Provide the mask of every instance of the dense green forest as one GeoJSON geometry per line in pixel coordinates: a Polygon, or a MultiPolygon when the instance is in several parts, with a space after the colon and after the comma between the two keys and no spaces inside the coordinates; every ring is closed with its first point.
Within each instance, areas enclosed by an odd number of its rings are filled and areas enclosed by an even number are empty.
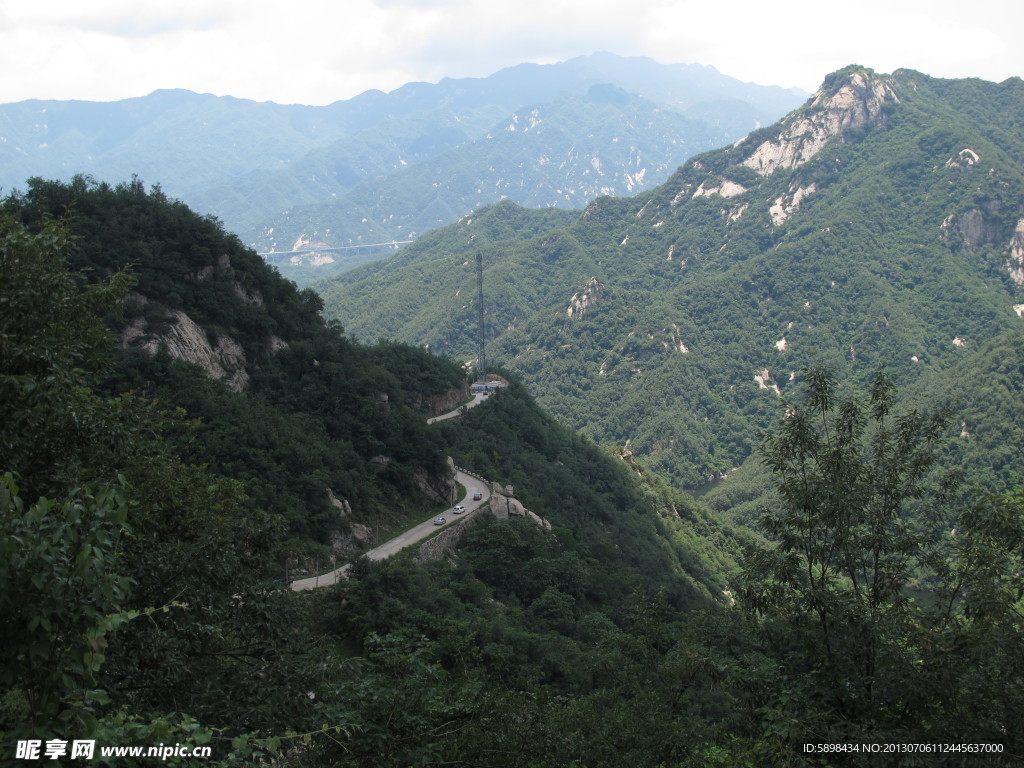
{"type": "MultiPolygon", "coordinates": [[[[3,432],[5,582],[11,605],[4,669],[3,729],[12,736],[90,736],[109,743],[211,738],[225,759],[270,750],[286,732],[308,733],[327,722],[346,726],[298,750],[302,761],[332,761],[331,744],[375,762],[380,748],[370,735],[373,705],[352,693],[362,685],[380,685],[392,656],[364,666],[376,644],[438,642],[423,661],[425,674],[459,666],[463,657],[443,643],[466,614],[493,624],[488,653],[523,658],[513,679],[545,687],[569,676],[586,647],[577,627],[556,614],[566,606],[586,622],[608,627],[635,594],[658,594],[674,610],[693,609],[719,601],[737,538],[676,492],[556,425],[517,384],[464,420],[467,428],[425,425],[434,398],[468,391],[459,366],[394,342],[362,347],[319,318],[316,294],[294,290],[215,224],[138,182],[111,187],[82,178],[67,185],[40,181],[4,201],[3,432]],[[468,564],[453,576],[468,583],[449,613],[433,611],[421,627],[405,597],[366,587],[367,616],[348,607],[348,596],[295,596],[282,585],[281,569],[358,555],[359,545],[344,536],[354,525],[371,524],[385,532],[414,515],[427,516],[449,495],[448,454],[505,483],[519,483],[524,500],[553,523],[554,533],[520,523],[481,525],[467,535],[468,564]],[[176,311],[201,320],[205,335],[233,339],[244,352],[245,386],[239,387],[171,354],[176,311]],[[547,646],[550,621],[565,638],[547,646]],[[345,517],[328,501],[334,493],[349,509],[345,517]]],[[[426,581],[424,604],[444,603],[449,566],[416,566],[404,557],[401,563],[357,568],[366,581],[379,569],[426,581]]],[[[455,687],[482,685],[478,670],[455,687]]],[[[491,668],[490,654],[475,663],[491,668]]]]}
{"type": "MultiPolygon", "coordinates": [[[[401,254],[316,285],[328,314],[365,341],[384,336],[468,360],[475,355],[475,257],[483,258],[490,357],[520,376],[547,412],[603,444],[628,448],[641,462],[688,488],[735,469],[754,452],[757,432],[768,427],[801,367],[826,363],[861,387],[881,367],[914,392],[945,377],[983,388],[985,380],[960,376],[983,347],[1022,332],[1021,221],[1024,89],[1016,77],[1001,84],[934,79],[906,69],[886,76],[853,66],[830,77],[827,86],[806,106],[733,146],[695,156],[660,187],[631,198],[597,198],[573,222],[548,221],[508,204],[484,209],[407,247],[401,254]]],[[[993,472],[1004,479],[1024,462],[1014,439],[993,472]]],[[[979,424],[973,439],[992,444],[1002,438],[979,424]]],[[[1019,400],[1014,400],[1011,422],[1020,424],[1019,400]]]]}
{"type": "MultiPolygon", "coordinates": [[[[977,304],[976,326],[924,331],[963,334],[973,343],[933,354],[944,364],[877,371],[884,350],[904,352],[876,323],[865,330],[863,370],[838,353],[805,365],[795,356],[781,396],[730,391],[708,357],[677,386],[701,393],[708,418],[662,419],[693,452],[712,454],[728,402],[743,405],[729,421],[735,455],[754,455],[733,477],[696,499],[655,471],[657,452],[599,445],[545,409],[529,376],[509,364],[506,386],[458,418],[428,426],[425,417],[469,399],[462,367],[397,340],[366,346],[320,315],[321,299],[283,280],[218,224],[137,180],[113,186],[78,177],[68,184],[38,180],[0,203],[0,536],[4,623],[0,657],[0,749],[12,760],[18,742],[94,739],[98,746],[176,744],[211,747],[211,765],[600,767],[657,766],[1011,765],[1024,763],[1024,579],[1024,493],[1017,470],[1023,361],[1020,330],[998,318],[996,295],[937,247],[936,272],[967,281],[962,299],[977,304]],[[438,559],[415,547],[382,562],[360,557],[359,526],[397,531],[446,509],[453,489],[447,457],[505,486],[548,523],[478,514],[460,522],[461,538],[438,559]],[[283,575],[330,557],[352,561],[349,578],[328,589],[293,593],[283,575]]],[[[530,269],[522,290],[539,297],[584,261],[613,263],[581,224],[555,220],[530,230],[530,213],[504,203],[461,223],[447,265],[473,263],[474,246],[497,257],[516,246],[564,256],[530,269]]],[[[665,300],[643,286],[668,279],[649,255],[648,274],[605,280],[607,295],[555,333],[510,316],[502,326],[553,334],[571,358],[573,339],[600,336],[615,295],[647,296],[647,307],[605,325],[642,330],[665,300]]],[[[735,265],[760,287],[737,290],[708,263],[704,293],[686,281],[692,302],[764,302],[773,259],[754,250],[735,265]]],[[[643,429],[653,401],[607,358],[589,360],[582,350],[578,359],[622,378],[618,390],[631,435],[643,429]]],[[[661,340],[636,332],[618,354],[640,368],[664,350],[661,340]]],[[[1008,297],[999,250],[971,250],[1008,297]]],[[[591,220],[621,209],[637,220],[634,202],[606,199],[590,209],[591,220]]],[[[597,376],[568,369],[552,388],[592,387],[597,376]]],[[[798,262],[796,244],[769,249],[798,262]]]]}

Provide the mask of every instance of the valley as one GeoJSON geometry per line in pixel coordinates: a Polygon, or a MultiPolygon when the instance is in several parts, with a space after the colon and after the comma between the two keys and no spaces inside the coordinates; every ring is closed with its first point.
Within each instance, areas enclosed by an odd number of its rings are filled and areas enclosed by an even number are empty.
{"type": "Polygon", "coordinates": [[[622,194],[656,185],[691,154],[734,140],[757,126],[771,122],[807,98],[802,91],[746,84],[699,65],[663,65],[646,58],[596,54],[553,65],[519,65],[483,78],[448,79],[436,84],[410,83],[388,94],[373,90],[323,107],[261,103],[172,89],[109,104],[30,101],[0,106],[0,187],[6,192],[22,188],[31,176],[67,181],[77,173],[112,183],[137,176],[205,214],[213,215],[300,286],[387,253],[367,245],[406,242],[429,230],[451,222],[488,203],[509,199],[531,207],[580,208],[596,194],[622,194]]]}
{"type": "Polygon", "coordinates": [[[1024,484],[1024,137],[1024,81],[953,80],[850,66],[828,75],[812,98],[600,54],[565,66],[512,68],[489,78],[407,86],[319,109],[290,109],[172,91],[116,107],[119,125],[83,137],[112,148],[102,164],[60,177],[75,159],[59,121],[78,107],[50,105],[53,160],[0,199],[0,611],[0,742],[211,745],[211,764],[376,768],[440,765],[549,768],[847,765],[840,753],[807,751],[806,744],[932,744],[927,765],[1019,765],[1024,759],[1024,484]],[[217,205],[253,192],[238,220],[279,208],[267,250],[412,239],[390,255],[300,288],[249,246],[253,241],[169,190],[189,179],[217,205]],[[234,115],[180,140],[196,156],[163,186],[82,175],[115,162],[119,140],[193,123],[201,107],[234,115]],[[264,167],[244,166],[246,125],[264,124],[264,167]],[[472,384],[483,372],[503,380],[500,392],[483,397],[472,384]],[[524,169],[540,157],[528,184],[496,163],[505,155],[524,169]],[[400,189],[425,205],[390,218],[400,189]],[[647,163],[657,144],[683,153],[647,163]],[[221,131],[239,149],[217,158],[221,131]]]}
{"type": "MultiPolygon", "coordinates": [[[[783,121],[727,148],[693,157],[663,185],[635,197],[596,199],[573,221],[544,224],[509,204],[495,205],[420,239],[399,255],[318,284],[327,312],[360,339],[391,338],[444,354],[472,358],[473,262],[478,253],[486,266],[488,332],[493,356],[525,380],[546,409],[599,442],[617,446],[688,488],[736,466],[754,452],[756,434],[774,420],[800,370],[815,360],[834,366],[853,387],[883,366],[904,385],[936,386],[989,344],[1021,333],[1015,240],[1023,194],[1019,142],[1007,138],[1003,118],[990,111],[974,85],[937,81],[909,71],[883,76],[854,69],[837,73],[815,98],[783,121]]],[[[991,103],[1019,103],[1019,82],[989,85],[991,103]]],[[[1016,106],[1006,111],[1009,123],[1020,113],[1016,106]]]]}

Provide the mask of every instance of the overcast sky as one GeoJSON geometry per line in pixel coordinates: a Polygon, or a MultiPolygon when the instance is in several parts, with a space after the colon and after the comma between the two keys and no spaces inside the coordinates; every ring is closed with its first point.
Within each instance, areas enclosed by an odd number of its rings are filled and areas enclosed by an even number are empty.
{"type": "Polygon", "coordinates": [[[174,88],[283,103],[327,104],[373,88],[389,91],[410,80],[435,82],[443,77],[477,77],[523,61],[548,63],[598,51],[648,56],[664,63],[700,63],[745,81],[815,90],[825,74],[855,62],[885,73],[904,66],[942,77],[978,77],[997,81],[1024,74],[1024,4],[1017,0],[834,0],[737,1],[719,0],[286,0],[0,0],[0,104],[29,98],[111,100],[144,95],[158,88],[174,88]]]}

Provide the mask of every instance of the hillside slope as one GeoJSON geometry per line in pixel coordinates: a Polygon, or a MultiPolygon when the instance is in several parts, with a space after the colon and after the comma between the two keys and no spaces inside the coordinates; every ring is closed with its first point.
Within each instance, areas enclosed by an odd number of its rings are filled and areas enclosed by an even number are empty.
{"type": "MultiPolygon", "coordinates": [[[[152,398],[196,421],[170,424],[170,436],[182,457],[242,483],[255,504],[280,521],[296,546],[285,557],[313,556],[349,558],[366,546],[369,527],[385,533],[402,525],[408,516],[426,518],[449,502],[455,483],[447,459],[452,450],[441,429],[427,425],[428,414],[453,408],[469,397],[465,374],[455,363],[397,343],[365,346],[345,337],[338,326],[323,324],[317,294],[296,289],[216,224],[139,182],[113,187],[76,178],[71,184],[35,181],[25,195],[6,198],[3,209],[34,227],[70,208],[76,212],[69,225],[77,240],[69,264],[95,282],[125,270],[135,278],[134,290],[111,319],[119,343],[98,386],[107,394],[152,398]]],[[[709,565],[718,555],[699,555],[699,537],[687,534],[673,541],[682,528],[657,522],[673,501],[639,492],[636,478],[584,441],[578,441],[539,410],[526,393],[516,388],[520,421],[535,424],[530,434],[545,433],[544,443],[562,442],[582,475],[618,477],[616,484],[586,492],[586,510],[565,519],[556,496],[536,496],[538,513],[589,537],[589,526],[628,532],[634,514],[648,521],[642,531],[632,530],[633,551],[611,557],[648,580],[688,584],[689,599],[713,599],[721,590],[724,566],[709,565]],[[673,567],[638,563],[633,555],[648,546],[673,567]],[[678,561],[700,564],[688,574],[678,561]]],[[[511,466],[533,465],[534,472],[490,479],[551,489],[555,469],[525,457],[530,448],[515,436],[525,425],[492,418],[492,429],[510,430],[493,448],[511,466]]]]}
{"type": "Polygon", "coordinates": [[[400,349],[392,356],[418,368],[419,376],[403,383],[378,360],[378,353],[350,342],[322,321],[318,296],[295,289],[215,222],[202,218],[158,189],[147,191],[139,182],[113,187],[76,178],[71,184],[35,181],[24,196],[5,198],[3,208],[33,228],[73,210],[69,227],[75,239],[69,267],[96,282],[125,270],[134,281],[133,291],[110,319],[118,344],[97,388],[111,396],[132,390],[139,397],[156,399],[166,408],[181,408],[194,423],[182,420],[170,428],[182,457],[242,482],[257,506],[279,518],[289,535],[320,544],[351,533],[355,523],[379,522],[411,510],[430,510],[449,494],[451,480],[441,444],[425,425],[423,403],[464,387],[463,373],[449,362],[400,349]]]}
{"type": "Polygon", "coordinates": [[[692,158],[662,186],[634,197],[596,199],[574,223],[536,236],[495,241],[474,237],[488,216],[470,217],[405,250],[399,270],[378,264],[319,287],[329,313],[362,339],[385,335],[447,354],[473,356],[477,309],[472,300],[475,256],[483,257],[490,357],[520,374],[545,408],[599,441],[619,445],[689,485],[728,470],[747,457],[797,371],[812,359],[835,366],[845,380],[860,381],[884,366],[903,384],[948,368],[988,338],[1021,329],[1024,295],[1024,173],[1020,170],[1024,143],[1015,128],[1024,113],[1024,84],[1016,78],[1002,83],[939,80],[905,69],[888,76],[852,66],[830,76],[809,104],[732,146],[692,158]]]}
{"type": "MultiPolygon", "coordinates": [[[[1024,495],[927,497],[919,471],[941,447],[926,416],[862,434],[858,414],[882,421],[893,389],[833,409],[800,392],[792,416],[776,423],[777,547],[750,546],[741,572],[733,573],[734,534],[698,502],[666,486],[625,451],[603,451],[544,413],[516,380],[461,417],[427,427],[425,413],[457,404],[464,378],[458,366],[406,345],[357,345],[319,317],[317,298],[283,280],[218,226],[137,182],[111,187],[77,178],[71,185],[39,181],[0,208],[0,552],[1,742],[60,753],[75,740],[94,741],[98,750],[175,743],[169,764],[183,764],[194,746],[222,767],[269,763],[394,768],[441,763],[504,766],[835,765],[835,753],[808,754],[806,744],[914,744],[958,754],[986,747],[970,764],[1017,765],[1024,746],[1013,724],[1024,714],[1021,615],[1024,495]],[[305,537],[307,561],[354,554],[342,542],[310,540],[354,519],[386,525],[398,511],[424,514],[424,477],[447,475],[446,453],[483,471],[554,524],[550,529],[527,516],[476,515],[457,541],[377,563],[358,558],[343,584],[299,596],[283,583],[305,537]],[[910,526],[906,515],[924,498],[934,513],[910,526]]],[[[1020,401],[1021,346],[1010,330],[959,370],[989,379],[982,395],[1002,405],[1020,401]]],[[[552,222],[506,203],[481,216],[480,233],[502,239],[524,222],[522,247],[552,222]]],[[[596,287],[572,304],[574,318],[587,317],[604,301],[596,287]]],[[[1012,441],[1018,424],[970,416],[972,431],[997,424],[1012,441]]]]}

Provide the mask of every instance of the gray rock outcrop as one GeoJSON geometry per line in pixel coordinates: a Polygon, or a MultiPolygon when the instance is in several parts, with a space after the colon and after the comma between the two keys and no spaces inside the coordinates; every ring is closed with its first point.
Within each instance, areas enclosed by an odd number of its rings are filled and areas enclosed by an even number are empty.
{"type": "Polygon", "coordinates": [[[851,74],[847,82],[831,94],[824,87],[817,92],[812,103],[785,126],[777,139],[765,141],[742,163],[765,177],[780,169],[793,169],[806,163],[825,147],[830,140],[854,130],[881,124],[884,120],[886,104],[899,101],[889,78],[881,77],[868,72],[856,72],[851,74]]]}
{"type": "Polygon", "coordinates": [[[121,343],[124,347],[137,345],[154,354],[162,346],[172,357],[201,366],[211,378],[224,381],[227,387],[234,391],[242,391],[247,386],[249,379],[244,351],[237,341],[227,335],[220,335],[215,344],[211,344],[208,334],[186,314],[180,310],[170,310],[166,318],[167,328],[163,333],[150,335],[145,332],[146,322],[143,318],[135,318],[121,334],[121,343]]]}
{"type": "Polygon", "coordinates": [[[567,315],[570,319],[579,318],[586,314],[586,312],[600,302],[605,286],[595,277],[591,277],[584,287],[572,296],[566,311],[567,315]]]}
{"type": "Polygon", "coordinates": [[[338,499],[331,488],[328,488],[327,491],[329,504],[338,512],[340,518],[344,519],[345,518],[351,516],[352,512],[351,506],[347,499],[338,499]]]}
{"type": "Polygon", "coordinates": [[[460,387],[450,389],[442,394],[429,396],[421,395],[416,396],[418,403],[424,406],[429,416],[434,416],[451,411],[470,398],[469,386],[464,384],[460,387]]]}
{"type": "Polygon", "coordinates": [[[1024,219],[1020,219],[1016,225],[1010,245],[1010,257],[1007,263],[1007,268],[1014,282],[1019,286],[1024,286],[1024,219]]]}
{"type": "Polygon", "coordinates": [[[525,509],[520,501],[514,498],[498,494],[492,494],[489,501],[491,512],[500,520],[506,519],[510,516],[523,516],[525,513],[525,509]]]}

